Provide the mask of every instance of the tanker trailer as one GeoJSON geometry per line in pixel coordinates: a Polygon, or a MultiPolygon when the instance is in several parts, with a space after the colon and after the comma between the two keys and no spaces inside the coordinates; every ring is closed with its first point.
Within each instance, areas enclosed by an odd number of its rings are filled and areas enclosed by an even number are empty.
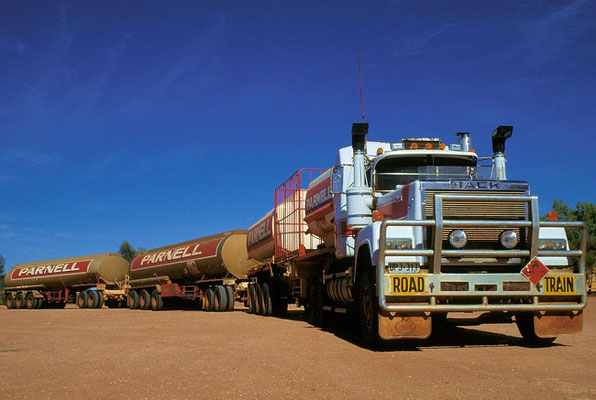
{"type": "Polygon", "coordinates": [[[185,300],[207,311],[228,311],[233,309],[236,298],[241,299],[243,295],[240,283],[247,280],[247,273],[253,262],[249,261],[246,249],[246,230],[235,230],[146,251],[139,254],[131,263],[129,274],[127,304],[129,308],[160,310],[164,307],[164,300],[174,304],[176,300],[185,300]]]}
{"type": "Polygon", "coordinates": [[[124,302],[125,291],[122,285],[129,267],[128,262],[119,254],[108,253],[17,264],[5,274],[5,303],[8,308],[64,308],[67,303],[75,303],[81,308],[101,308],[105,302],[110,308],[124,302]]]}

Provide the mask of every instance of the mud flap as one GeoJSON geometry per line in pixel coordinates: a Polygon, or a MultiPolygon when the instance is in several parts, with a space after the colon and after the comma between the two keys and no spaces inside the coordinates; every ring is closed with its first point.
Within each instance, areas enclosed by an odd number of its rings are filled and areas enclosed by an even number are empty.
{"type": "Polygon", "coordinates": [[[392,316],[387,313],[381,313],[378,315],[379,335],[383,340],[402,339],[426,339],[431,335],[432,329],[432,318],[423,314],[409,314],[392,316]]]}
{"type": "Polygon", "coordinates": [[[543,338],[555,337],[561,334],[570,334],[579,333],[582,331],[583,321],[583,313],[581,312],[577,314],[569,313],[558,313],[554,312],[548,313],[541,315],[539,314],[534,316],[534,328],[536,336],[543,338]]]}

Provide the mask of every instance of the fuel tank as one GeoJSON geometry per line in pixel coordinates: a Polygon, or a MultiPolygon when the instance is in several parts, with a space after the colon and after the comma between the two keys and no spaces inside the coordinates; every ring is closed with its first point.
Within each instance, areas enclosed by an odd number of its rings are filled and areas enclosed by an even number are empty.
{"type": "Polygon", "coordinates": [[[273,210],[272,210],[248,229],[246,245],[249,257],[260,262],[265,262],[272,259],[274,256],[275,250],[274,235],[273,210]]]}
{"type": "Polygon", "coordinates": [[[138,254],[131,264],[129,275],[132,280],[160,276],[168,276],[172,281],[189,282],[194,282],[201,279],[218,278],[224,277],[229,273],[240,280],[246,278],[248,269],[254,264],[248,258],[246,247],[246,230],[235,230],[150,250],[138,254]]]}
{"type": "Polygon", "coordinates": [[[332,179],[331,168],[316,179],[312,181],[306,193],[304,221],[308,224],[309,232],[321,238],[325,244],[329,247],[333,246],[334,242],[335,228],[334,218],[335,216],[334,205],[331,192],[332,188],[332,179]]]}
{"type": "Polygon", "coordinates": [[[77,285],[93,284],[98,282],[113,285],[123,280],[129,268],[129,264],[120,254],[114,253],[99,254],[18,264],[6,273],[5,280],[6,289],[32,287],[51,290],[57,290],[71,287],[77,285]]]}

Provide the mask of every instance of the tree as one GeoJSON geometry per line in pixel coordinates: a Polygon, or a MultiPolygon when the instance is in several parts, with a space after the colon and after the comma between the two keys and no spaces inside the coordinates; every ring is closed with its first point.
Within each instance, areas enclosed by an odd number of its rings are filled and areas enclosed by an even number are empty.
{"type": "Polygon", "coordinates": [[[137,253],[137,252],[133,246],[128,243],[129,242],[125,240],[121,245],[119,249],[119,253],[121,254],[123,258],[130,262],[136,257],[137,253]]]}

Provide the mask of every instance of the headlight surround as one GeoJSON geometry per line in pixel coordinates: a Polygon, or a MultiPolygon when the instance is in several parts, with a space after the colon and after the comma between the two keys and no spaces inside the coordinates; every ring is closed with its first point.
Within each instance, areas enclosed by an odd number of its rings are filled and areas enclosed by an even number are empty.
{"type": "Polygon", "coordinates": [[[516,233],[514,231],[510,230],[506,230],[501,233],[499,237],[500,242],[505,248],[510,249],[511,249],[517,246],[518,242],[518,237],[516,233]]]}
{"type": "Polygon", "coordinates": [[[564,239],[539,239],[538,244],[539,251],[540,250],[566,250],[567,246],[567,241],[564,239]]]}
{"type": "Polygon", "coordinates": [[[387,238],[386,241],[386,249],[396,250],[411,249],[412,247],[412,239],[408,238],[387,238]]]}
{"type": "Polygon", "coordinates": [[[467,237],[466,233],[462,230],[453,230],[449,235],[449,241],[452,246],[456,248],[463,248],[467,243],[467,237]]]}

